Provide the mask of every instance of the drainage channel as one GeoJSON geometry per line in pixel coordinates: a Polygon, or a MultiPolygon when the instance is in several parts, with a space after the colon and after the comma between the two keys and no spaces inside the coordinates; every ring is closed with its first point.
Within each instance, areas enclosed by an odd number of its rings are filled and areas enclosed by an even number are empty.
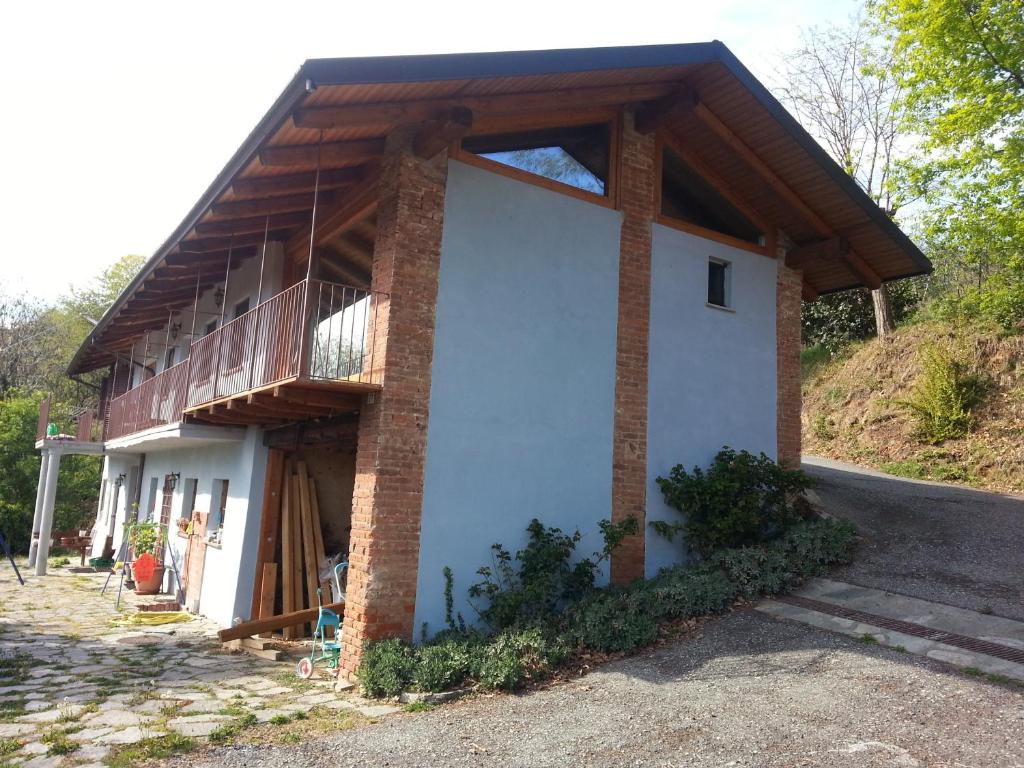
{"type": "Polygon", "coordinates": [[[773,598],[778,601],[822,613],[937,642],[1020,664],[1024,664],[1024,650],[1014,648],[967,636],[935,629],[918,624],[897,620],[851,609],[831,603],[793,595],[785,595],[773,598]]]}

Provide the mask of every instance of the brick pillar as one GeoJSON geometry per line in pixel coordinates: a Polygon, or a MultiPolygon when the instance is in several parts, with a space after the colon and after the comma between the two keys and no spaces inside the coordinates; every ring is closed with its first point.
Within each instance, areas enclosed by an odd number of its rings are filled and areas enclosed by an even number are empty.
{"type": "Polygon", "coordinates": [[[380,300],[376,312],[373,365],[380,373],[383,390],[368,398],[360,414],[341,669],[348,676],[358,668],[363,641],[394,636],[412,640],[416,593],[426,434],[429,404],[434,327],[448,153],[443,152],[432,161],[419,160],[411,151],[411,129],[397,129],[388,137],[381,172],[371,287],[390,296],[380,300]]]}
{"type": "Polygon", "coordinates": [[[645,576],[645,509],[647,461],[648,351],[649,337],[652,225],[655,209],[655,142],[653,134],[645,136],[633,130],[633,112],[627,111],[624,117],[619,180],[619,193],[623,219],[620,241],[619,284],[612,488],[612,521],[617,522],[634,515],[640,524],[639,534],[626,539],[612,557],[611,580],[615,583],[626,583],[645,576]]]}
{"type": "Polygon", "coordinates": [[[777,279],[777,458],[779,462],[791,467],[799,467],[801,458],[801,374],[800,367],[802,274],[800,270],[789,268],[784,261],[791,242],[781,232],[778,237],[777,256],[778,270],[777,279]]]}

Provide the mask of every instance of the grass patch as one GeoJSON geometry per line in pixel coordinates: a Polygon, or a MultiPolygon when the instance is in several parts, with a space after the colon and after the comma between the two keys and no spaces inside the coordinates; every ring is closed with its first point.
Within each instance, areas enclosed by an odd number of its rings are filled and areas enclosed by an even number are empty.
{"type": "Polygon", "coordinates": [[[814,375],[832,360],[832,356],[828,349],[821,345],[816,345],[801,349],[800,357],[801,373],[801,380],[806,381],[814,375]]]}
{"type": "Polygon", "coordinates": [[[77,750],[81,745],[68,737],[69,730],[53,730],[45,733],[41,738],[41,742],[47,745],[47,755],[52,756],[63,756],[71,754],[77,750]]]}
{"type": "Polygon", "coordinates": [[[961,670],[965,675],[985,680],[991,683],[1015,689],[1024,690],[1024,681],[1014,678],[996,673],[989,673],[973,666],[968,666],[961,670]]]}
{"type": "Polygon", "coordinates": [[[878,645],[880,640],[874,635],[869,633],[865,633],[858,638],[859,642],[860,642],[866,645],[878,645]]]}
{"type": "Polygon", "coordinates": [[[273,716],[269,721],[270,724],[277,726],[285,725],[290,722],[290,718],[286,715],[282,714],[278,714],[273,716]]]}
{"type": "Polygon", "coordinates": [[[135,744],[118,747],[105,759],[110,768],[132,768],[145,760],[157,760],[164,759],[193,750],[198,742],[193,738],[173,733],[162,736],[143,739],[135,744]]]}
{"type": "Polygon", "coordinates": [[[256,715],[247,711],[234,720],[223,725],[217,728],[210,733],[208,737],[211,743],[222,744],[232,740],[243,731],[256,725],[258,722],[256,715]]]}
{"type": "Polygon", "coordinates": [[[14,753],[21,749],[23,745],[23,742],[16,738],[10,737],[12,738],[0,738],[0,758],[14,753]]]}

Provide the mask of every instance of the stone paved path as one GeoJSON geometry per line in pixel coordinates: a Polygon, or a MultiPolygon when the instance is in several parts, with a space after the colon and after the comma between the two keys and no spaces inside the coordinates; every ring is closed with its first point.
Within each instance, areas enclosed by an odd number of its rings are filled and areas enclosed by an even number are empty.
{"type": "Polygon", "coordinates": [[[142,628],[115,623],[133,615],[135,595],[129,594],[120,611],[114,608],[114,588],[100,596],[105,574],[74,574],[62,568],[43,578],[28,577],[25,587],[20,586],[5,562],[0,569],[0,767],[104,766],[120,746],[174,733],[202,740],[225,730],[294,716],[316,708],[356,712],[373,718],[398,710],[361,699],[351,692],[335,693],[333,677],[301,682],[294,674],[294,660],[275,662],[223,651],[215,636],[216,627],[200,618],[184,623],[142,628]]]}

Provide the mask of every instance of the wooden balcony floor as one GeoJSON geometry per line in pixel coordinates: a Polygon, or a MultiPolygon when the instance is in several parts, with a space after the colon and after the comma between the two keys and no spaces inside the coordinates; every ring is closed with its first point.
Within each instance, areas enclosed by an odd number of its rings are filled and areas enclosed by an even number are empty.
{"type": "Polygon", "coordinates": [[[380,385],[363,382],[340,380],[310,380],[296,377],[184,409],[187,419],[206,423],[228,425],[276,425],[319,418],[327,418],[359,411],[364,394],[381,390],[380,385]]]}

